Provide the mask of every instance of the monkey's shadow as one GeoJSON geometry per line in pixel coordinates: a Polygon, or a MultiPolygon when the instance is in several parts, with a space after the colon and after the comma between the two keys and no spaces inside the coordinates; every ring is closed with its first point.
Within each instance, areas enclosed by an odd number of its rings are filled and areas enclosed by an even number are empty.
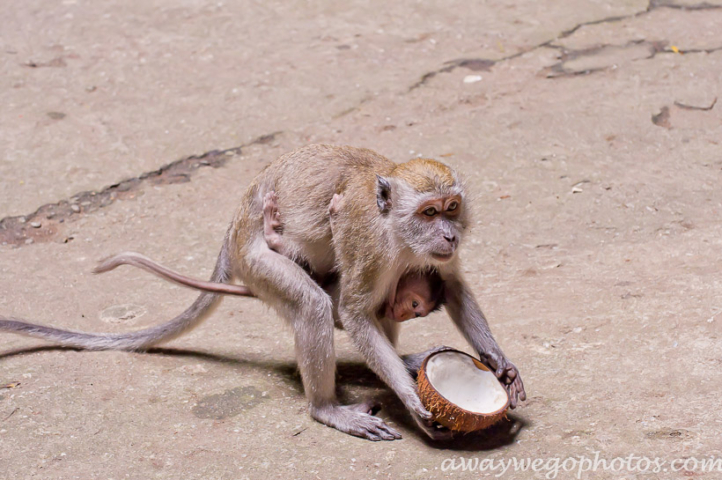
{"type": "MultiPolygon", "coordinates": [[[[514,415],[508,415],[508,418],[491,427],[479,432],[464,434],[457,434],[451,441],[431,441],[424,433],[420,431],[402,403],[364,363],[341,361],[337,363],[337,393],[342,403],[355,403],[369,397],[368,392],[358,393],[361,389],[373,391],[370,397],[380,405],[386,417],[406,429],[407,434],[415,435],[432,448],[460,451],[480,451],[497,449],[513,443],[521,430],[528,425],[527,421],[514,415]]],[[[303,386],[296,364],[292,362],[282,362],[251,360],[199,351],[173,348],[152,348],[143,353],[147,354],[190,358],[268,371],[272,370],[298,391],[299,395],[303,395],[303,386]]],[[[43,346],[0,352],[0,360],[11,357],[49,351],[84,351],[80,349],[52,346],[43,346]]]]}

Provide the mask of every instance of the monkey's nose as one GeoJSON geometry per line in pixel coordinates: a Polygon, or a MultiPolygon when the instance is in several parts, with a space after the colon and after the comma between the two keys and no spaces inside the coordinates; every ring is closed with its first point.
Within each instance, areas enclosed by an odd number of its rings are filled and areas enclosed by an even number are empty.
{"type": "Polygon", "coordinates": [[[450,243],[454,243],[456,239],[455,236],[450,236],[444,235],[444,238],[450,243]]]}
{"type": "Polygon", "coordinates": [[[422,316],[421,313],[415,313],[415,317],[418,318],[422,316]]]}

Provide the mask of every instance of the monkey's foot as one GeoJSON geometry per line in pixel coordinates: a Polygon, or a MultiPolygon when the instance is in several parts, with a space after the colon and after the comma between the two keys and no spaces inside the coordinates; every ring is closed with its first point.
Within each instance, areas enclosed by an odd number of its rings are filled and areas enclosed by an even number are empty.
{"type": "Polygon", "coordinates": [[[282,240],[279,232],[282,228],[280,220],[280,214],[277,207],[277,197],[274,191],[270,191],[265,195],[263,203],[264,235],[266,241],[270,249],[275,251],[280,252],[282,247],[282,240]]]}
{"type": "Polygon", "coordinates": [[[319,422],[348,434],[375,441],[386,440],[393,440],[402,438],[401,434],[394,429],[390,427],[382,420],[366,413],[373,408],[373,403],[369,402],[361,402],[363,403],[348,406],[332,405],[321,407],[311,407],[311,416],[319,422]]]}
{"type": "Polygon", "coordinates": [[[281,226],[280,219],[280,214],[278,210],[277,203],[277,198],[275,191],[271,191],[266,194],[264,198],[263,205],[264,222],[272,228],[275,229],[279,228],[281,226]]]}

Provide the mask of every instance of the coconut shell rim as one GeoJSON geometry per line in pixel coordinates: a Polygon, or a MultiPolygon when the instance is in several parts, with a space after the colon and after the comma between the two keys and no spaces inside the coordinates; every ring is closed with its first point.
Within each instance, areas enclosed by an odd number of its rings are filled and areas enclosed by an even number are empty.
{"type": "Polygon", "coordinates": [[[491,369],[483,363],[472,356],[465,352],[454,349],[445,349],[433,353],[427,356],[423,361],[419,371],[425,377],[426,381],[443,400],[454,406],[464,413],[470,415],[488,417],[492,417],[499,416],[508,410],[511,403],[511,399],[508,392],[504,386],[499,382],[507,398],[505,405],[499,409],[489,413],[474,412],[461,407],[447,398],[435,387],[426,374],[426,367],[429,360],[436,355],[443,353],[452,352],[464,355],[470,358],[479,369],[491,372],[493,373],[491,369]]]}

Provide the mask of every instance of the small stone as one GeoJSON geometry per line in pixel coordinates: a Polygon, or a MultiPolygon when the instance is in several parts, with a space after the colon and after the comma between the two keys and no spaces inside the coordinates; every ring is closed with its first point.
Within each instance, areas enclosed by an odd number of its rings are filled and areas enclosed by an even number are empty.
{"type": "Polygon", "coordinates": [[[474,83],[478,82],[482,80],[482,76],[478,75],[468,75],[464,77],[463,82],[467,84],[474,83]]]}
{"type": "Polygon", "coordinates": [[[582,328],[580,327],[575,327],[573,330],[574,333],[580,333],[582,332],[582,328]]]}
{"type": "Polygon", "coordinates": [[[29,245],[35,242],[34,241],[32,238],[27,238],[24,243],[27,245],[29,245]]]}
{"type": "Polygon", "coordinates": [[[72,211],[76,213],[80,212],[81,209],[80,208],[77,204],[74,204],[70,207],[72,211]]]}
{"type": "Polygon", "coordinates": [[[39,228],[41,227],[41,223],[39,222],[31,222],[30,225],[33,228],[39,228]]]}
{"type": "Polygon", "coordinates": [[[22,224],[26,223],[27,221],[26,217],[22,216],[24,217],[19,217],[17,221],[22,224]]]}

